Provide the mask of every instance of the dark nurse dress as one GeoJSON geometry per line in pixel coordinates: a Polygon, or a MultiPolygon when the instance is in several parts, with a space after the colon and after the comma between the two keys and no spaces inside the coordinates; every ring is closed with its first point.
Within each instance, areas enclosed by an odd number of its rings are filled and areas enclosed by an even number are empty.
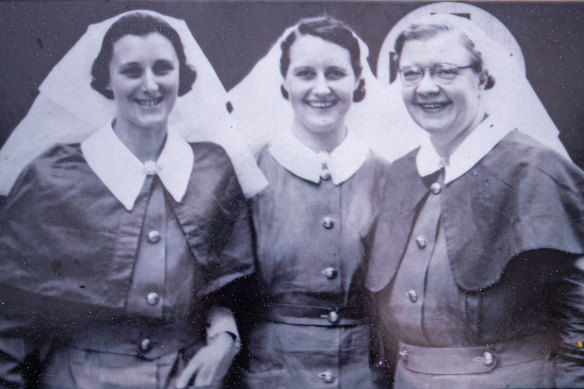
{"type": "Polygon", "coordinates": [[[374,388],[370,363],[371,332],[369,298],[364,285],[369,259],[371,233],[374,229],[378,205],[381,201],[388,163],[376,156],[350,132],[346,139],[329,155],[315,153],[290,135],[264,149],[259,156],[258,164],[269,181],[269,187],[252,200],[253,221],[256,233],[259,279],[257,311],[259,319],[251,332],[249,342],[249,366],[244,375],[246,385],[251,388],[374,388]]]}
{"type": "Polygon", "coordinates": [[[584,174],[568,161],[521,133],[500,128],[489,118],[471,134],[442,166],[429,164],[429,143],[392,164],[389,179],[396,183],[388,192],[375,238],[384,243],[375,246],[367,286],[373,291],[384,338],[396,364],[395,388],[543,388],[584,386],[584,353],[577,343],[584,335],[584,261],[578,258],[584,253],[584,174]]]}
{"type": "MultiPolygon", "coordinates": [[[[254,271],[252,243],[246,204],[227,156],[221,148],[209,143],[187,143],[170,132],[157,163],[142,165],[107,126],[80,145],[57,145],[34,161],[23,173],[10,194],[1,214],[0,259],[2,266],[0,281],[2,311],[0,317],[0,386],[24,387],[24,378],[39,379],[26,369],[38,349],[45,365],[40,388],[78,389],[121,388],[157,389],[171,387],[186,363],[203,344],[208,308],[218,302],[219,293],[229,283],[254,271]]],[[[212,331],[233,330],[229,325],[220,324],[212,331]]]]}

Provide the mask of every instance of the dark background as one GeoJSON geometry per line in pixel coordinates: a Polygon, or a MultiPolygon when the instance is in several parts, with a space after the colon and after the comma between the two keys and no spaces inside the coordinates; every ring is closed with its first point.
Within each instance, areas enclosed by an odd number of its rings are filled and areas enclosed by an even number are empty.
{"type": "MultiPolygon", "coordinates": [[[[399,19],[425,2],[396,2],[330,1],[312,2],[290,1],[113,1],[84,1],[0,2],[0,146],[24,116],[38,93],[37,88],[52,68],[85,31],[89,24],[100,21],[122,12],[137,9],[150,9],[185,20],[215,69],[227,90],[237,85],[268,50],[284,29],[303,17],[326,13],[350,24],[369,46],[371,54],[370,63],[375,72],[378,52],[386,35],[399,19]]],[[[561,133],[561,138],[573,159],[580,167],[584,167],[584,3],[479,2],[474,4],[494,15],[510,29],[522,48],[527,67],[527,76],[561,133]]]]}

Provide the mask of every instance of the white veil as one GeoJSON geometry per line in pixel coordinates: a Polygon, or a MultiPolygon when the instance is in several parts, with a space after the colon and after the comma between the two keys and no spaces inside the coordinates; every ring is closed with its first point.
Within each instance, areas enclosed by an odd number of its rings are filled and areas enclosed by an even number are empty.
{"type": "Polygon", "coordinates": [[[197,71],[197,77],[192,90],[178,99],[169,119],[169,130],[178,132],[188,141],[211,141],[222,145],[230,156],[245,195],[250,197],[265,187],[267,182],[245,144],[226,108],[227,94],[211,65],[192,35],[184,21],[147,10],[140,10],[121,14],[88,27],[87,31],[52,70],[39,88],[39,94],[26,116],[12,133],[0,152],[0,195],[7,194],[21,171],[29,162],[55,143],[75,143],[81,141],[115,117],[115,103],[91,88],[91,66],[100,49],[104,35],[111,25],[124,15],[136,12],[150,14],[167,22],[177,31],[183,44],[188,64],[197,71]]]}
{"type": "MultiPolygon", "coordinates": [[[[240,83],[229,92],[229,98],[234,108],[233,114],[250,147],[257,149],[273,140],[284,131],[290,131],[294,114],[289,102],[282,97],[280,90],[282,79],[280,72],[281,42],[298,28],[298,24],[286,29],[269,51],[240,83]]],[[[402,132],[397,128],[388,126],[391,120],[391,110],[388,105],[387,88],[382,86],[374,76],[367,62],[369,51],[365,43],[355,35],[360,44],[362,72],[361,76],[365,81],[366,94],[364,100],[353,104],[346,118],[348,128],[366,142],[369,147],[389,160],[394,160],[417,146],[420,134],[415,135],[402,132]]],[[[302,19],[300,23],[310,19],[302,19]]]]}
{"type": "MultiPolygon", "coordinates": [[[[566,150],[558,137],[559,132],[525,75],[525,71],[520,61],[515,58],[512,53],[493,39],[474,23],[464,17],[443,13],[437,13],[419,18],[413,23],[418,25],[445,24],[465,34],[474,44],[476,50],[480,52],[483,62],[483,66],[495,80],[495,86],[485,91],[483,95],[485,102],[485,111],[503,125],[511,129],[518,129],[551,148],[566,158],[570,158],[566,150]]],[[[389,86],[388,99],[401,108],[396,116],[403,115],[406,109],[401,97],[401,82],[399,77],[389,86]]]]}

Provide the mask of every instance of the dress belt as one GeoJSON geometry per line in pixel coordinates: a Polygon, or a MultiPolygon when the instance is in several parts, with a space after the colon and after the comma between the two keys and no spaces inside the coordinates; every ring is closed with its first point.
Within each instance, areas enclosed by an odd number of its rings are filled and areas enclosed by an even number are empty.
{"type": "Polygon", "coordinates": [[[265,317],[268,321],[287,324],[300,325],[331,326],[351,326],[364,324],[362,307],[345,307],[335,308],[312,306],[288,304],[272,303],[265,317]]]}
{"type": "Polygon", "coordinates": [[[399,355],[404,367],[415,372],[438,375],[487,373],[499,366],[507,366],[546,358],[550,356],[552,343],[550,335],[534,335],[513,341],[497,343],[490,345],[470,347],[440,347],[436,348],[411,345],[400,342],[399,347],[399,355]]]}
{"type": "Polygon", "coordinates": [[[144,321],[112,324],[106,323],[93,323],[72,333],[68,340],[68,347],[124,355],[134,355],[146,359],[156,359],[164,355],[175,352],[181,349],[187,349],[200,342],[200,329],[190,328],[176,324],[157,325],[144,321]]]}

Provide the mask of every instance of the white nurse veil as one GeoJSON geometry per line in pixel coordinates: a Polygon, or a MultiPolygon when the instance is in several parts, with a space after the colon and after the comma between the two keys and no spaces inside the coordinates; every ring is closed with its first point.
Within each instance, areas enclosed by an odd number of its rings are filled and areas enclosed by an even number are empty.
{"type": "MultiPolygon", "coordinates": [[[[378,77],[387,85],[391,77],[390,53],[398,35],[412,24],[420,25],[427,24],[445,24],[465,34],[473,42],[483,61],[483,66],[495,80],[495,85],[484,93],[486,112],[494,117],[497,122],[511,129],[518,129],[551,148],[566,158],[571,159],[558,136],[559,132],[531,85],[527,79],[521,49],[507,28],[493,16],[481,9],[464,3],[437,3],[419,8],[402,19],[388,35],[381,49],[378,65],[378,77]]],[[[401,98],[401,80],[397,76],[389,88],[388,97],[400,111],[395,113],[396,117],[402,116],[402,122],[406,122],[403,116],[406,109],[401,98]]],[[[393,69],[394,75],[397,69],[393,69]]]]}
{"type": "Polygon", "coordinates": [[[111,121],[116,114],[114,101],[106,98],[90,86],[92,64],[100,50],[104,34],[114,22],[127,14],[136,13],[148,14],[164,20],[176,30],[182,41],[188,65],[197,71],[197,77],[191,91],[178,98],[169,120],[169,131],[176,131],[188,141],[212,141],[224,147],[231,159],[245,195],[250,197],[265,187],[268,183],[257,166],[253,157],[243,142],[226,108],[227,94],[211,65],[192,35],[185,22],[153,11],[141,10],[128,12],[89,26],[86,32],[50,72],[39,88],[39,94],[26,116],[12,133],[0,152],[0,195],[7,194],[21,171],[29,162],[55,143],[79,143],[93,132],[111,121]]]}
{"type": "MultiPolygon", "coordinates": [[[[281,94],[282,77],[280,71],[281,44],[293,31],[298,30],[300,24],[312,20],[316,20],[323,17],[301,19],[298,24],[286,29],[263,58],[257,63],[249,74],[235,87],[228,94],[234,108],[233,114],[250,147],[256,150],[276,139],[282,133],[290,130],[294,114],[290,104],[281,94]]],[[[403,155],[415,147],[419,143],[397,131],[390,131],[391,127],[388,124],[391,119],[386,99],[386,89],[377,80],[371,70],[367,61],[369,50],[366,44],[355,34],[360,46],[362,71],[361,77],[365,80],[365,97],[362,102],[353,103],[346,117],[346,123],[350,131],[354,132],[372,149],[388,159],[393,160],[403,155]]]]}

